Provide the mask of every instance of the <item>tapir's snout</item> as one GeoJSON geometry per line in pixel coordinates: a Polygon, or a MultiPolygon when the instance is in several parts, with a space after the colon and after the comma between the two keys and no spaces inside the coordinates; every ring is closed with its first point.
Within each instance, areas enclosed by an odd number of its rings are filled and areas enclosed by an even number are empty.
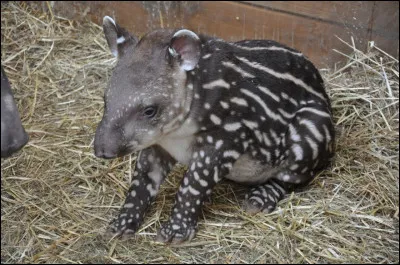
{"type": "Polygon", "coordinates": [[[120,130],[113,128],[109,121],[103,119],[100,123],[96,130],[94,144],[94,153],[96,157],[107,159],[111,159],[125,155],[129,153],[123,141],[124,138],[120,130]]]}

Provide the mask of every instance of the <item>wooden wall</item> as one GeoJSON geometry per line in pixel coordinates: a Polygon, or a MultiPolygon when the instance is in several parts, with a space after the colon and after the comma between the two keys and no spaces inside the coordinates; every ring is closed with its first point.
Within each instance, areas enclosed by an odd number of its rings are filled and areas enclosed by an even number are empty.
{"type": "Polygon", "coordinates": [[[65,18],[80,20],[87,18],[101,25],[103,15],[108,15],[116,19],[117,23],[140,36],[150,30],[162,27],[187,28],[199,33],[204,33],[222,38],[229,41],[235,41],[245,39],[273,39],[301,51],[307,56],[319,67],[331,67],[335,63],[346,58],[332,51],[334,48],[348,53],[352,50],[338,40],[335,35],[350,43],[353,35],[357,49],[365,50],[369,40],[373,40],[376,45],[398,58],[399,48],[399,1],[327,1],[323,2],[305,1],[301,2],[291,1],[242,1],[238,2],[228,1],[143,1],[127,2],[111,1],[107,2],[97,1],[78,1],[66,2],[50,1],[48,2],[29,2],[33,7],[45,9],[50,6],[54,14],[65,18]]]}

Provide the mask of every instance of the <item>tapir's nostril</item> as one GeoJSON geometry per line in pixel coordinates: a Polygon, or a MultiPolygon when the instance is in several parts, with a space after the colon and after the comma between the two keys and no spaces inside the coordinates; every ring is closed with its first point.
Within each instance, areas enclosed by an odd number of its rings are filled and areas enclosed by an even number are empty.
{"type": "Polygon", "coordinates": [[[101,148],[95,148],[95,156],[101,158],[107,159],[111,159],[117,157],[117,154],[113,154],[115,153],[105,151],[101,148]]]}

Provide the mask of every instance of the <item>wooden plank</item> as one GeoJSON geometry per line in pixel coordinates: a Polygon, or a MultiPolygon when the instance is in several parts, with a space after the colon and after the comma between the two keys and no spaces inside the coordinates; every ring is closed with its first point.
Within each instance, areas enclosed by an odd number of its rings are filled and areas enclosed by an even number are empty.
{"type": "MultiPolygon", "coordinates": [[[[307,56],[319,67],[332,66],[335,62],[345,59],[332,51],[333,47],[345,52],[350,52],[349,48],[340,42],[335,35],[350,43],[350,36],[354,37],[358,49],[366,49],[368,40],[374,38],[379,46],[391,54],[398,57],[398,1],[397,6],[390,2],[384,4],[369,2],[347,2],[343,1],[335,2],[272,2],[262,1],[256,7],[254,1],[235,2],[229,1],[154,1],[128,2],[112,1],[108,2],[96,1],[89,1],[57,2],[52,2],[53,13],[71,19],[83,19],[88,18],[101,25],[104,14],[111,16],[123,27],[139,36],[153,29],[162,27],[175,28],[187,28],[197,32],[219,37],[229,41],[235,41],[245,39],[273,39],[301,51],[307,56]]],[[[43,2],[29,2],[30,4],[40,6],[45,10],[48,6],[43,2]]]]}
{"type": "Polygon", "coordinates": [[[366,26],[371,15],[372,9],[374,5],[374,1],[241,1],[242,3],[246,3],[265,8],[279,12],[284,12],[298,16],[303,16],[312,19],[318,19],[326,22],[342,24],[348,23],[350,25],[356,24],[358,26],[364,26],[360,24],[364,22],[366,26]]]}
{"type": "Polygon", "coordinates": [[[332,51],[332,48],[337,48],[349,53],[349,49],[334,36],[337,35],[345,40],[350,41],[350,35],[354,36],[357,43],[366,47],[367,28],[360,28],[354,31],[346,30],[341,26],[308,18],[256,7],[254,6],[247,6],[241,3],[223,2],[216,1],[214,2],[201,2],[197,12],[190,14],[183,14],[184,18],[184,24],[198,32],[211,33],[222,38],[230,41],[234,41],[242,39],[251,39],[264,38],[276,40],[301,51],[320,67],[331,66],[333,62],[339,61],[342,57],[332,51]]]}

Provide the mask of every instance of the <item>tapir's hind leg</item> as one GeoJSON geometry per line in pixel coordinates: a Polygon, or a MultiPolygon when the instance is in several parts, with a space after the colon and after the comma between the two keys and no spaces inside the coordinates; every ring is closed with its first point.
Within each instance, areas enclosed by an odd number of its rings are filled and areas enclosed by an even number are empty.
{"type": "Polygon", "coordinates": [[[279,171],[263,184],[253,187],[246,196],[244,205],[244,209],[250,213],[256,213],[260,211],[267,212],[273,211],[278,203],[288,191],[301,185],[302,186],[308,183],[315,177],[316,173],[326,167],[329,163],[333,155],[333,149],[334,135],[333,124],[329,114],[317,108],[318,106],[300,108],[289,127],[282,144],[279,171]]]}

